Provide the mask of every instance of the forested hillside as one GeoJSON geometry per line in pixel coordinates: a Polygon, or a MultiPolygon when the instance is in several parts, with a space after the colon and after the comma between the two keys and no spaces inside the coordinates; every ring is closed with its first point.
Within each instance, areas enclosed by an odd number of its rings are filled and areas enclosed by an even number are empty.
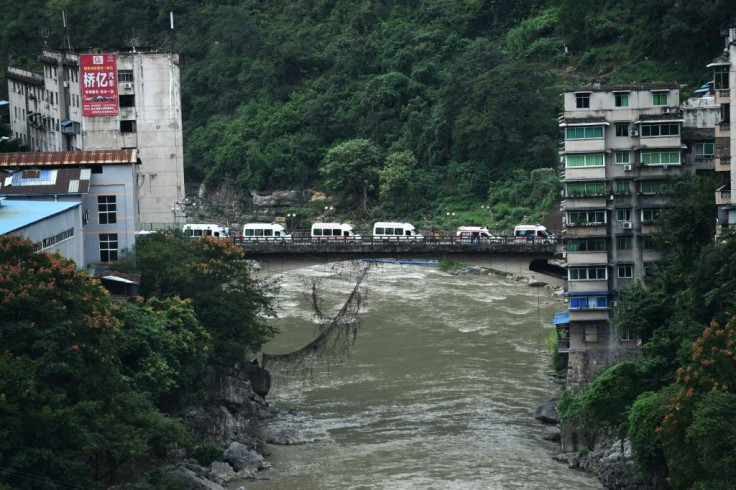
{"type": "Polygon", "coordinates": [[[5,2],[0,30],[0,55],[12,65],[39,68],[37,58],[45,42],[52,49],[142,47],[181,52],[186,174],[190,181],[232,181],[243,190],[315,187],[348,202],[345,206],[408,216],[501,203],[506,207],[494,208],[496,220],[514,213],[520,217],[554,201],[555,184],[529,188],[540,180],[554,181],[552,173],[530,180],[529,170],[556,167],[562,88],[590,83],[676,81],[684,84],[683,97],[711,77],[705,64],[722,50],[721,31],[736,14],[736,3],[730,0],[691,2],[640,0],[528,0],[384,0],[152,1],[144,0],[71,2],[70,0],[5,2]],[[353,172],[347,158],[356,153],[370,155],[361,164],[361,172],[353,172]],[[169,12],[174,14],[175,29],[170,31],[169,12]],[[321,171],[332,151],[331,167],[321,171]],[[69,29],[63,29],[62,9],[69,29]],[[348,174],[334,180],[335,171],[348,174]]]}

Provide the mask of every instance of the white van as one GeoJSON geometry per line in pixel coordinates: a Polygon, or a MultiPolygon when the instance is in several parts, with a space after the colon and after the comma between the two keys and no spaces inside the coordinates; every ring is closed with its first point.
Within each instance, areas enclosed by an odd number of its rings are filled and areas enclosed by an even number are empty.
{"type": "Polygon", "coordinates": [[[557,242],[556,237],[545,227],[536,223],[535,225],[517,225],[514,229],[514,235],[516,240],[524,240],[530,242],[536,243],[553,244],[557,242]]]}
{"type": "Polygon", "coordinates": [[[489,229],[487,227],[473,226],[460,226],[456,232],[456,240],[463,241],[469,241],[477,243],[492,241],[500,241],[501,238],[490,233],[489,229]]]}
{"type": "Polygon", "coordinates": [[[361,236],[355,233],[353,227],[349,224],[341,222],[336,222],[332,223],[313,223],[311,227],[311,240],[360,240],[361,236]]]}
{"type": "Polygon", "coordinates": [[[422,235],[418,233],[413,225],[407,222],[375,222],[373,228],[373,237],[383,239],[399,239],[420,240],[424,238],[422,235]]]}
{"type": "Polygon", "coordinates": [[[292,235],[281,225],[272,221],[272,223],[246,223],[243,228],[242,239],[245,240],[279,240],[277,241],[292,240],[292,235]]]}
{"type": "Polygon", "coordinates": [[[230,228],[215,224],[185,224],[182,230],[184,235],[190,237],[195,237],[210,236],[222,238],[227,238],[229,235],[229,229],[230,228]]]}

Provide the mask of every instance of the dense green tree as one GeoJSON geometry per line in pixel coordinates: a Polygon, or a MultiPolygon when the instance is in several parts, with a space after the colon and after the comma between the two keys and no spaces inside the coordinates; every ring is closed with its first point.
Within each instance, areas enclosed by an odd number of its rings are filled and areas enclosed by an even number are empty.
{"type": "Polygon", "coordinates": [[[365,209],[370,199],[375,197],[379,182],[378,173],[382,166],[383,160],[381,149],[369,140],[363,139],[354,139],[339,144],[330,149],[325,156],[319,169],[325,180],[325,185],[336,197],[341,205],[347,206],[351,202],[360,204],[361,208],[365,209]]]}
{"type": "Polygon", "coordinates": [[[140,238],[136,244],[135,256],[137,265],[142,272],[141,281],[141,293],[147,297],[171,298],[176,296],[190,300],[199,321],[211,337],[212,347],[211,358],[216,367],[227,369],[246,361],[248,353],[256,353],[263,343],[274,335],[275,331],[265,319],[274,315],[272,295],[275,291],[273,285],[263,281],[256,281],[251,274],[251,265],[244,259],[242,250],[229,241],[208,237],[194,240],[178,235],[158,233],[140,238]]]}
{"type": "Polygon", "coordinates": [[[146,397],[134,391],[122,373],[116,345],[121,326],[112,313],[108,294],[99,284],[77,270],[74,263],[59,256],[35,252],[32,242],[5,234],[0,240],[0,346],[0,463],[3,468],[0,479],[16,488],[103,488],[103,483],[114,483],[124,468],[129,475],[138,472],[142,463],[149,464],[162,456],[159,451],[168,443],[185,440],[185,432],[179,424],[161,414],[146,397]]]}

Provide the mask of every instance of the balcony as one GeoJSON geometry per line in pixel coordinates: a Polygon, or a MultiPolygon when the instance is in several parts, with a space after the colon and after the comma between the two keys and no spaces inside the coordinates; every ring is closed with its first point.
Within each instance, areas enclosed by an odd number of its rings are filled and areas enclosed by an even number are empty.
{"type": "Polygon", "coordinates": [[[569,311],[571,322],[576,321],[603,321],[608,320],[610,316],[609,312],[609,308],[592,308],[572,309],[572,307],[569,311]]]}
{"type": "Polygon", "coordinates": [[[721,122],[716,124],[715,129],[715,138],[730,138],[730,122],[721,122]]]}
{"type": "Polygon", "coordinates": [[[732,191],[729,189],[725,189],[725,185],[716,191],[716,205],[727,205],[732,204],[732,191]]]}
{"type": "Polygon", "coordinates": [[[726,104],[730,102],[730,89],[719,89],[715,90],[715,104],[722,104],[726,103],[726,104]]]}
{"type": "Polygon", "coordinates": [[[722,157],[718,157],[716,160],[716,165],[715,167],[716,171],[730,171],[731,161],[731,157],[729,156],[726,156],[722,157]]]}

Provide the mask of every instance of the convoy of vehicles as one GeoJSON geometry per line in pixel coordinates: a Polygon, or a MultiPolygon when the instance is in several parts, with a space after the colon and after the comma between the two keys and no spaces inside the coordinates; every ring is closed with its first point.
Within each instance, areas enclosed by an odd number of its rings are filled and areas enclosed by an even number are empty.
{"type": "MultiPolygon", "coordinates": [[[[539,224],[515,226],[512,239],[492,233],[487,227],[471,225],[458,227],[453,234],[433,232],[432,236],[433,240],[440,240],[471,244],[488,243],[525,243],[556,244],[558,240],[547,228],[539,224]]],[[[354,242],[366,239],[356,232],[352,225],[344,222],[316,222],[311,225],[308,238],[305,230],[296,234],[298,238],[315,242],[324,241],[349,241],[354,242]]],[[[275,222],[255,222],[245,224],[237,239],[248,241],[291,241],[295,239],[283,225],[275,222]]],[[[424,236],[409,222],[380,222],[373,223],[372,234],[367,239],[383,241],[394,240],[424,240],[424,236]]],[[[182,229],[185,236],[194,237],[209,236],[225,238],[230,236],[229,227],[215,224],[185,224],[182,229]]]]}

